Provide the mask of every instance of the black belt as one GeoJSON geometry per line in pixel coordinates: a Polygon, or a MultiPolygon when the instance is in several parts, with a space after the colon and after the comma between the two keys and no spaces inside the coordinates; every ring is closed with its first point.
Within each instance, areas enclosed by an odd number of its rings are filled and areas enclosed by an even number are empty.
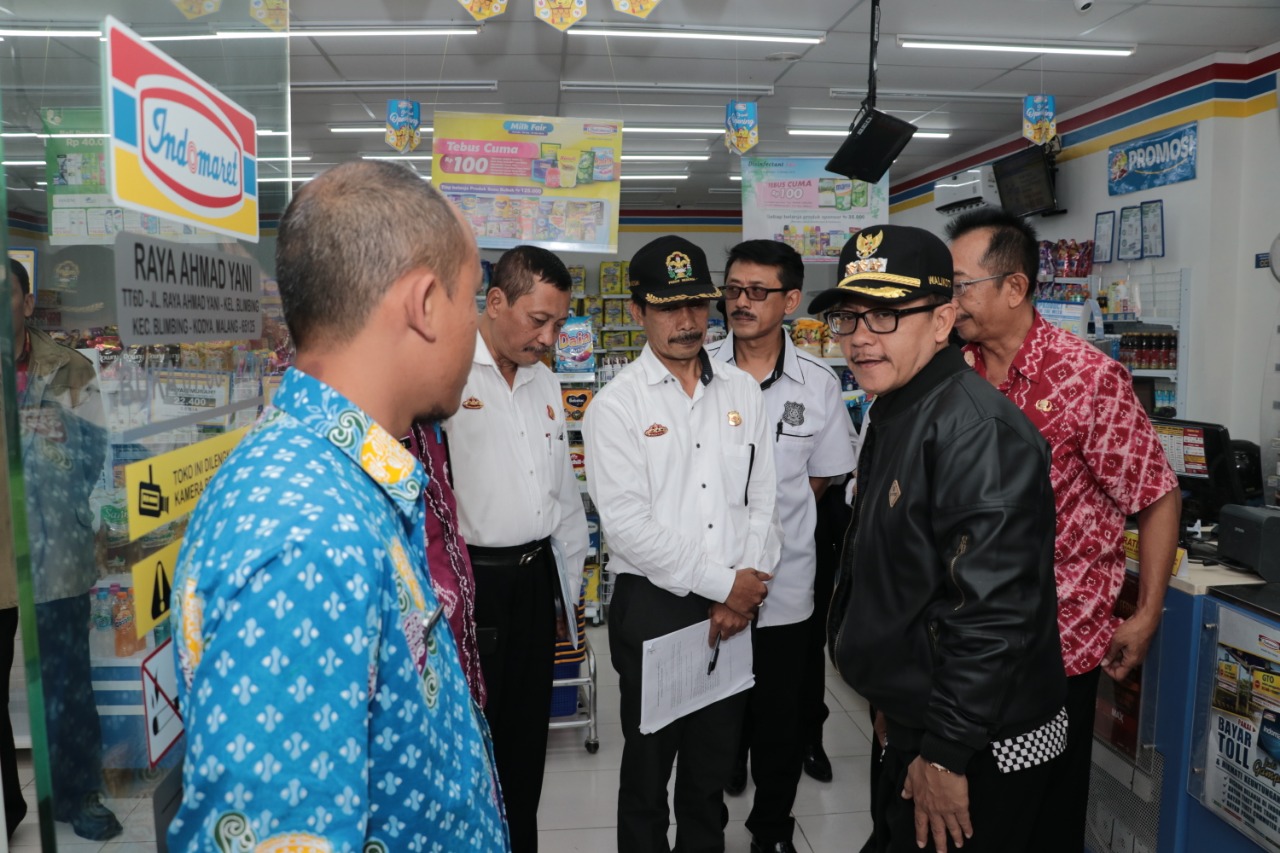
{"type": "Polygon", "coordinates": [[[498,567],[524,566],[533,562],[550,548],[550,538],[544,539],[516,546],[502,547],[491,547],[468,545],[467,548],[473,565],[498,567]]]}

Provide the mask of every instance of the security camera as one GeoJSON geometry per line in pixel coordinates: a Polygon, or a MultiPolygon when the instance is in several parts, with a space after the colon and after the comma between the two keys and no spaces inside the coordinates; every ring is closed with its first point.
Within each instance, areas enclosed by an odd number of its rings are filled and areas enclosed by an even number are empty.
{"type": "Polygon", "coordinates": [[[1094,5],[1093,0],[1073,0],[1076,10],[1081,13],[1088,12],[1092,7],[1094,5]]]}

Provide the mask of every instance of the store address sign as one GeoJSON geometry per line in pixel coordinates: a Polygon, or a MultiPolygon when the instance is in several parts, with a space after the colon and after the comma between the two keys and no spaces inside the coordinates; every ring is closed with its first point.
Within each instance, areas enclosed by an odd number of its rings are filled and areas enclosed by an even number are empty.
{"type": "Polygon", "coordinates": [[[113,199],[122,206],[256,242],[258,238],[256,122],[253,116],[110,16],[106,20],[110,187],[113,199]]]}

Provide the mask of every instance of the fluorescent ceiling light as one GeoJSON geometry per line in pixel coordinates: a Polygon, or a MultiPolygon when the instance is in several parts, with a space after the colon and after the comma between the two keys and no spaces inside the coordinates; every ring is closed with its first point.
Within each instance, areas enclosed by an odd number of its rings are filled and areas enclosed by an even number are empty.
{"type": "Polygon", "coordinates": [[[293,91],[319,93],[354,91],[403,90],[432,90],[458,92],[490,92],[498,90],[498,80],[442,81],[420,80],[409,81],[401,80],[353,80],[351,81],[315,81],[291,82],[290,87],[293,91]]]}
{"type": "Polygon", "coordinates": [[[622,174],[620,180],[627,181],[669,180],[673,181],[682,180],[687,180],[689,176],[680,174],[622,174]]]}
{"type": "Polygon", "coordinates": [[[1136,49],[1135,44],[1116,44],[1026,39],[1022,40],[952,38],[899,34],[897,38],[898,46],[905,48],[981,51],[1123,57],[1132,55],[1136,49]]]}
{"type": "Polygon", "coordinates": [[[742,191],[740,188],[734,187],[713,187],[708,189],[708,194],[740,195],[742,191]]]}
{"type": "Polygon", "coordinates": [[[300,156],[282,157],[258,157],[256,162],[265,163],[288,162],[308,162],[313,158],[309,155],[298,155],[300,156]]]}
{"type": "Polygon", "coordinates": [[[774,95],[773,85],[740,84],[662,83],[645,81],[613,82],[586,80],[560,80],[560,90],[566,92],[580,92],[601,93],[624,92],[721,95],[747,97],[760,97],[774,95]]]}
{"type": "Polygon", "coordinates": [[[7,37],[67,38],[102,38],[102,31],[95,29],[26,29],[2,28],[0,32],[0,36],[7,37]]]}
{"type": "Polygon", "coordinates": [[[43,139],[82,138],[108,138],[108,134],[104,133],[61,132],[63,133],[41,134],[36,134],[37,137],[43,139]]]}
{"type": "Polygon", "coordinates": [[[333,37],[387,37],[454,36],[477,35],[480,27],[468,27],[450,26],[448,27],[415,27],[393,28],[382,27],[358,28],[330,28],[318,27],[312,28],[292,27],[289,31],[253,30],[218,30],[215,36],[222,39],[316,38],[333,37]]]}
{"type": "Polygon", "coordinates": [[[278,130],[262,129],[260,128],[256,130],[256,135],[260,137],[279,136],[288,136],[290,132],[283,130],[278,130]]]}
{"type": "Polygon", "coordinates": [[[44,160],[4,160],[0,165],[11,167],[40,166],[46,165],[44,160]]]}
{"type": "Polygon", "coordinates": [[[429,162],[433,160],[432,155],[369,155],[365,154],[360,156],[365,160],[390,161],[425,161],[429,162]]]}
{"type": "MultiPolygon", "coordinates": [[[[882,99],[968,101],[1022,101],[1024,94],[1008,92],[900,90],[887,90],[877,88],[877,97],[882,99]]],[[[830,98],[863,100],[867,94],[866,89],[833,87],[828,90],[830,98]]]]}
{"type": "Polygon", "coordinates": [[[619,191],[624,194],[644,194],[667,193],[676,193],[676,187],[622,187],[619,191]]]}
{"type": "Polygon", "coordinates": [[[741,181],[742,179],[741,175],[730,175],[729,178],[730,181],[741,181]]]}
{"type": "Polygon", "coordinates": [[[667,162],[706,161],[710,159],[710,154],[697,155],[693,154],[688,155],[682,154],[621,154],[621,160],[635,162],[667,162]]]}
{"type": "Polygon", "coordinates": [[[0,132],[0,137],[7,138],[38,138],[43,135],[35,132],[0,132]]]}
{"type": "Polygon", "coordinates": [[[602,25],[585,22],[566,31],[571,35],[604,37],[706,40],[814,45],[823,43],[826,38],[826,32],[806,30],[774,30],[710,27],[687,28],[682,26],[663,27],[651,26],[632,27],[620,25],[602,25]]]}
{"type": "Polygon", "coordinates": [[[624,125],[623,134],[677,134],[700,135],[716,135],[725,133],[725,127],[686,127],[664,126],[640,126],[624,125]]]}
{"type": "Polygon", "coordinates": [[[45,181],[37,181],[35,186],[47,186],[47,182],[45,181]]]}
{"type": "MultiPolygon", "coordinates": [[[[380,126],[352,126],[330,127],[330,131],[334,133],[351,134],[384,134],[386,130],[385,125],[380,126]]],[[[433,132],[433,127],[429,126],[420,126],[419,131],[423,134],[429,134],[433,132]]]]}
{"type": "MultiPolygon", "coordinates": [[[[847,137],[850,130],[844,129],[788,128],[788,134],[792,136],[839,137],[847,137]]],[[[949,139],[950,132],[918,130],[914,134],[912,139],[949,139]]]]}
{"type": "Polygon", "coordinates": [[[260,177],[257,179],[258,183],[295,183],[308,181],[316,175],[308,175],[306,176],[280,177],[260,177]]]}

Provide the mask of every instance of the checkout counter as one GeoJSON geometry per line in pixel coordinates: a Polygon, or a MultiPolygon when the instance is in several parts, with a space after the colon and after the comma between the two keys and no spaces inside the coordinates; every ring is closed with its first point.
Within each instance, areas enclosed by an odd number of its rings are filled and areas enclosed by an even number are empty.
{"type": "MultiPolygon", "coordinates": [[[[1095,732],[1087,846],[1091,853],[1194,853],[1280,849],[1280,584],[1268,584],[1255,574],[1187,560],[1182,552],[1166,598],[1164,615],[1141,673],[1118,685],[1103,674],[1095,732]]],[[[1136,561],[1129,559],[1130,584],[1136,592],[1136,561]]]]}

